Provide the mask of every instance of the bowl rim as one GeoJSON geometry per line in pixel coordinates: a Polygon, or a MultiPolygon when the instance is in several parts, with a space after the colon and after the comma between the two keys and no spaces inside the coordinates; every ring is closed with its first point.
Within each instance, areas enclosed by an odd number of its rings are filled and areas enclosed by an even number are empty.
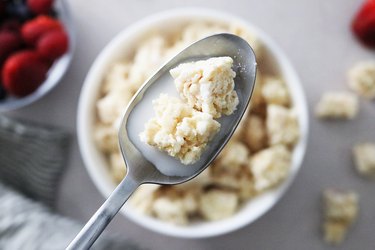
{"type": "Polygon", "coordinates": [[[54,62],[48,71],[47,77],[44,81],[35,91],[28,95],[24,97],[19,98],[15,97],[10,97],[10,101],[0,101],[0,112],[6,112],[16,110],[22,108],[31,104],[41,99],[45,96],[55,87],[59,84],[70,66],[76,47],[76,32],[74,27],[74,23],[69,5],[66,0],[60,0],[55,2],[55,6],[59,12],[59,19],[63,24],[64,28],[68,35],[69,42],[69,46],[68,50],[64,55],[54,62]]]}
{"type": "MultiPolygon", "coordinates": [[[[125,28],[121,31],[108,43],[95,60],[87,75],[82,88],[79,100],[77,116],[77,133],[79,146],[85,166],[94,184],[99,190],[102,195],[106,198],[111,193],[114,186],[110,187],[104,180],[103,175],[108,175],[108,171],[101,166],[95,167],[99,158],[93,152],[98,152],[92,140],[92,130],[94,115],[94,108],[98,93],[98,88],[101,84],[105,67],[111,60],[107,57],[119,48],[128,37],[143,33],[149,29],[169,20],[178,19],[182,17],[196,17],[209,20],[217,20],[240,24],[253,33],[260,39],[263,45],[267,47],[279,65],[281,74],[286,80],[288,86],[294,103],[298,104],[298,114],[301,135],[298,143],[293,150],[293,160],[290,172],[287,178],[281,185],[265,194],[259,195],[266,197],[267,206],[256,213],[245,213],[246,205],[229,218],[217,222],[201,223],[206,224],[197,229],[192,230],[190,226],[181,227],[164,222],[139,213],[132,209],[126,204],[120,212],[130,220],[148,229],[165,235],[183,238],[202,238],[218,236],[224,234],[237,230],[255,221],[269,211],[284,195],[290,186],[302,166],[302,162],[305,154],[308,137],[308,114],[307,101],[299,77],[284,53],[279,47],[268,35],[248,21],[233,15],[211,9],[191,7],[192,8],[178,8],[160,12],[144,18],[125,28]],[[96,93],[92,94],[93,84],[96,84],[96,93]],[[271,193],[274,197],[268,197],[271,193]]],[[[249,201],[254,201],[257,197],[249,201]]]]}

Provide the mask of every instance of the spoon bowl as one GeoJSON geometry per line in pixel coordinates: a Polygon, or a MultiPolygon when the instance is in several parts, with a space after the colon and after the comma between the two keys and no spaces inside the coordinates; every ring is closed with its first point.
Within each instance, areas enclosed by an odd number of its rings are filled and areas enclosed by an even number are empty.
{"type": "MultiPolygon", "coordinates": [[[[256,70],[255,56],[251,48],[246,41],[239,37],[231,34],[218,34],[206,38],[199,41],[188,47],[159,69],[157,73],[150,78],[138,91],[129,105],[123,118],[119,133],[119,140],[122,153],[128,167],[128,171],[134,176],[139,177],[138,181],[142,181],[142,183],[175,184],[187,181],[197,175],[207,167],[220,152],[231,137],[243,115],[249,102],[255,80],[256,70]],[[152,116],[152,100],[156,99],[161,92],[161,89],[168,91],[175,90],[169,82],[166,85],[161,79],[170,77],[169,70],[187,61],[194,61],[221,56],[228,56],[233,58],[233,69],[236,73],[235,84],[235,89],[238,95],[239,100],[239,104],[236,111],[231,116],[224,116],[217,120],[222,124],[220,131],[209,144],[206,148],[201,158],[195,163],[187,166],[182,164],[180,161],[160,151],[141,142],[138,136],[147,120],[152,116]],[[142,164],[148,164],[147,170],[142,164]],[[144,163],[140,158],[146,158],[144,163]],[[138,167],[132,167],[135,165],[142,165],[138,167]]],[[[177,90],[174,95],[178,96],[177,90]]]]}
{"type": "Polygon", "coordinates": [[[256,70],[256,61],[254,52],[246,41],[239,37],[231,34],[217,34],[203,39],[194,43],[178,54],[158,70],[136,93],[128,106],[122,121],[119,132],[119,140],[121,151],[127,166],[127,172],[126,176],[106,201],[93,216],[72,242],[67,249],[88,249],[94,242],[138,186],[145,183],[166,184],[178,184],[190,180],[206,169],[224,147],[231,137],[239,123],[249,103],[255,82],[256,70]],[[220,118],[221,128],[219,132],[206,148],[202,156],[196,163],[186,166],[171,157],[159,152],[155,154],[157,159],[150,157],[154,154],[146,149],[138,137],[139,120],[142,116],[147,119],[143,112],[151,107],[152,94],[160,93],[162,81],[169,73],[170,69],[181,63],[219,56],[230,56],[233,60],[233,69],[236,73],[235,84],[235,89],[238,95],[239,103],[235,112],[231,115],[220,118]]]}

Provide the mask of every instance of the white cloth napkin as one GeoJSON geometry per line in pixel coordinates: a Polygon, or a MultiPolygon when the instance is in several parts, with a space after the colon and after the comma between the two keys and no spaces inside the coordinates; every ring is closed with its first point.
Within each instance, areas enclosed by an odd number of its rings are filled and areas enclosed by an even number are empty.
{"type": "MultiPolygon", "coordinates": [[[[69,134],[60,129],[37,125],[13,120],[0,115],[0,249],[8,250],[57,250],[64,249],[80,230],[82,225],[72,220],[56,214],[52,210],[54,203],[59,180],[64,168],[68,156],[69,142],[69,134]]],[[[98,250],[134,250],[139,248],[125,240],[101,236],[91,249],[98,250]]]]}

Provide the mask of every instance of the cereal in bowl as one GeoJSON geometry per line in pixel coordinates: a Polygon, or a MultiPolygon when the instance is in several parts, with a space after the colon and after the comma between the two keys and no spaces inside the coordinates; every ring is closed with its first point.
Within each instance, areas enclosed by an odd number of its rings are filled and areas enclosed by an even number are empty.
{"type": "MultiPolygon", "coordinates": [[[[195,178],[183,184],[171,186],[153,185],[141,185],[130,199],[131,206],[138,212],[160,220],[179,225],[184,225],[199,221],[214,221],[224,219],[233,215],[246,203],[255,197],[282,184],[287,177],[291,166],[291,157],[294,146],[298,143],[300,136],[300,128],[290,95],[290,91],[281,76],[260,72],[258,74],[249,107],[230,141],[211,165],[195,178]],[[270,124],[273,120],[278,120],[276,124],[270,124]]],[[[113,175],[116,182],[122,179],[126,171],[123,163],[124,171],[118,171],[120,165],[116,157],[120,154],[116,136],[119,122],[129,100],[148,77],[152,75],[158,67],[189,44],[207,36],[223,32],[236,34],[247,40],[256,53],[258,64],[262,66],[262,45],[254,35],[244,28],[238,25],[220,25],[207,22],[195,22],[186,25],[173,34],[166,36],[156,35],[148,38],[136,48],[134,57],[113,64],[103,82],[101,95],[97,102],[96,128],[94,134],[98,147],[108,159],[109,170],[113,175]],[[119,100],[117,95],[124,95],[123,99],[119,100]]],[[[195,98],[194,94],[185,91],[186,98],[195,98]]],[[[217,109],[207,109],[215,116],[217,109]]],[[[175,72],[175,78],[180,76],[175,72]]],[[[185,86],[182,80],[181,87],[185,86]]]]}

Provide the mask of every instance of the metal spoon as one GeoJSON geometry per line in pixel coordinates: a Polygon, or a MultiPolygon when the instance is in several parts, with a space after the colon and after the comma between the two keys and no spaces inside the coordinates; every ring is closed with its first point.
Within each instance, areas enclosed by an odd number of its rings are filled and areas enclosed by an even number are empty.
{"type": "Polygon", "coordinates": [[[218,34],[203,39],[191,45],[181,52],[167,63],[143,85],[133,98],[126,111],[119,132],[119,141],[121,150],[127,166],[127,174],[123,180],[70,244],[66,249],[88,249],[92,245],[135,190],[142,184],[146,183],[165,184],[178,184],[192,179],[210,165],[226,144],[232,135],[241,119],[249,103],[255,81],[256,71],[256,59],[253,51],[247,42],[241,38],[237,36],[229,34],[218,34]],[[200,160],[194,164],[187,166],[183,165],[179,161],[175,160],[173,168],[174,172],[169,172],[162,168],[158,162],[151,162],[147,159],[147,155],[136,146],[139,142],[136,136],[131,136],[137,133],[128,129],[139,116],[141,111],[137,106],[151,88],[157,88],[161,78],[168,74],[170,69],[185,61],[195,61],[200,59],[220,56],[230,56],[234,62],[234,70],[236,71],[235,86],[239,99],[239,104],[236,111],[232,115],[220,118],[221,128],[219,134],[209,143],[200,160]]]}

